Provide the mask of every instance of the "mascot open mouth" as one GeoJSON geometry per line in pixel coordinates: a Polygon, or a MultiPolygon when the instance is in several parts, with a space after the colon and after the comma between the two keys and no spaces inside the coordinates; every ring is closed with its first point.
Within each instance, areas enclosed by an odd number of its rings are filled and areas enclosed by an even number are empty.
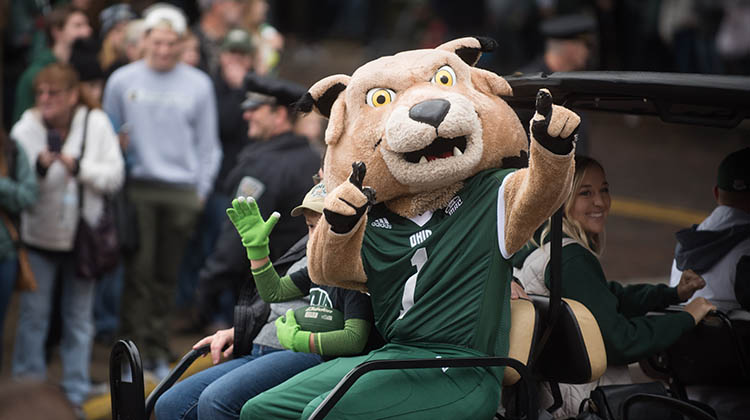
{"type": "Polygon", "coordinates": [[[404,159],[410,163],[421,163],[463,155],[466,150],[467,144],[467,139],[465,135],[453,138],[437,137],[431,144],[424,148],[416,151],[408,152],[404,153],[404,159]]]}

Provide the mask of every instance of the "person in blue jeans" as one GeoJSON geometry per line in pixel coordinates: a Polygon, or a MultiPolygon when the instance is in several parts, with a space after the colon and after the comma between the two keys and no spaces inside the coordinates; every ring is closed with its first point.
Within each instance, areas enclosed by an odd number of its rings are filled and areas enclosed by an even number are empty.
{"type": "MultiPolygon", "coordinates": [[[[8,138],[4,129],[0,126],[0,209],[3,221],[0,221],[0,340],[3,339],[3,328],[5,316],[17,279],[18,262],[17,255],[17,246],[9,229],[19,231],[15,223],[21,211],[35,202],[38,191],[35,174],[32,170],[25,152],[22,147],[8,138]]],[[[2,360],[2,348],[0,348],[0,360],[2,360]]]]}
{"type": "MultiPolygon", "coordinates": [[[[160,420],[177,419],[238,419],[243,404],[256,395],[331,357],[361,354],[376,345],[378,336],[372,327],[373,317],[369,297],[361,292],[312,284],[308,276],[305,257],[293,264],[284,277],[279,277],[269,260],[268,237],[280,215],[276,212],[264,221],[253,198],[240,197],[234,200],[227,213],[240,234],[248,256],[259,295],[265,301],[271,303],[271,315],[254,341],[252,353],[218,364],[221,356],[228,357],[233,353],[234,328],[219,331],[197,342],[192,348],[198,348],[210,344],[212,361],[215,365],[178,383],[158,399],[155,408],[156,417],[160,420]],[[310,303],[300,298],[308,296],[311,303],[339,309],[344,315],[344,329],[318,333],[301,330],[294,317],[293,309],[310,303]]],[[[322,183],[315,186],[305,197],[301,205],[292,210],[292,217],[303,213],[310,233],[322,214],[325,189],[322,183]]],[[[308,237],[304,237],[292,249],[304,247],[308,237]]]]}

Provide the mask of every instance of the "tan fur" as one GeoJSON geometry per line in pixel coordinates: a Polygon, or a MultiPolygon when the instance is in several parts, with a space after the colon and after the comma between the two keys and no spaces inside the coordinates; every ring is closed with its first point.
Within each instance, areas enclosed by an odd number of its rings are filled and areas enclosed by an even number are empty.
{"type": "Polygon", "coordinates": [[[348,183],[344,183],[330,194],[326,195],[324,202],[324,208],[332,211],[347,216],[355,214],[355,209],[346,203],[348,203],[356,207],[361,207],[367,203],[367,198],[361,191],[352,184],[347,182],[348,183]]]}
{"type": "Polygon", "coordinates": [[[505,225],[505,232],[506,249],[509,254],[514,253],[524,245],[543,221],[550,217],[555,210],[560,207],[570,191],[574,169],[572,154],[564,156],[558,156],[541,147],[536,141],[532,141],[529,166],[514,173],[509,177],[505,192],[505,201],[506,221],[514,221],[505,225]],[[516,223],[515,220],[535,220],[539,223],[516,223]],[[567,168],[562,174],[559,168],[567,168]]]}
{"type": "Polygon", "coordinates": [[[364,216],[350,233],[343,235],[337,234],[331,231],[330,227],[325,218],[321,217],[307,244],[308,270],[311,279],[317,284],[342,287],[366,292],[367,288],[365,284],[367,280],[360,256],[362,240],[367,220],[364,216]]]}
{"type": "MultiPolygon", "coordinates": [[[[432,49],[408,51],[376,59],[357,69],[351,77],[343,75],[330,76],[313,85],[309,92],[314,101],[323,100],[330,108],[330,119],[326,135],[325,183],[331,199],[326,200],[327,209],[352,215],[352,208],[345,208],[332,197],[353,196],[348,180],[354,160],[365,162],[367,169],[363,184],[376,190],[376,202],[383,202],[392,211],[404,217],[411,217],[445,206],[462,187],[464,180],[485,169],[499,167],[504,157],[516,157],[528,151],[527,137],[514,111],[497,95],[509,95],[513,93],[507,81],[492,72],[475,68],[463,61],[462,57],[474,61],[479,58],[480,42],[474,38],[461,38],[432,49]],[[437,137],[457,141],[465,138],[465,148],[446,157],[420,162],[406,160],[407,153],[421,155],[437,137]],[[410,111],[417,105],[430,100],[446,101],[451,104],[438,127],[411,117],[410,111]],[[390,103],[377,107],[366,104],[367,92],[380,87],[396,94],[390,103]],[[449,66],[455,76],[453,86],[443,86],[432,79],[443,66],[449,66]],[[331,88],[337,85],[347,87],[341,92],[331,88]],[[330,102],[337,92],[337,96],[331,107],[330,102]]],[[[505,193],[506,206],[505,239],[509,252],[516,250],[528,240],[533,232],[563,201],[572,179],[572,155],[557,157],[531,141],[530,168],[516,172],[508,181],[505,193]]],[[[366,282],[360,255],[362,239],[366,223],[360,222],[354,232],[347,235],[334,234],[323,218],[308,244],[308,251],[311,279],[317,283],[352,287],[351,281],[366,282]]],[[[565,108],[554,106],[550,128],[559,135],[572,132],[580,119],[565,108]]]]}

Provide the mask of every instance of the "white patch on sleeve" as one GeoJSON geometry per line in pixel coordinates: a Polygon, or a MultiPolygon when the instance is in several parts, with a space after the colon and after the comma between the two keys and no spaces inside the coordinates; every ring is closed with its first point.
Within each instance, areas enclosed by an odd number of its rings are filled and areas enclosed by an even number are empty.
{"type": "Polygon", "coordinates": [[[261,181],[256,178],[250,176],[246,176],[241,179],[236,193],[236,197],[244,196],[245,197],[252,197],[257,200],[259,199],[265,191],[265,185],[261,181]]]}
{"type": "Polygon", "coordinates": [[[502,255],[505,259],[509,259],[513,254],[508,253],[505,242],[505,221],[506,217],[505,212],[505,204],[504,191],[506,187],[506,184],[511,177],[518,172],[515,172],[505,177],[498,191],[497,204],[497,218],[496,222],[497,228],[499,249],[502,255]]]}

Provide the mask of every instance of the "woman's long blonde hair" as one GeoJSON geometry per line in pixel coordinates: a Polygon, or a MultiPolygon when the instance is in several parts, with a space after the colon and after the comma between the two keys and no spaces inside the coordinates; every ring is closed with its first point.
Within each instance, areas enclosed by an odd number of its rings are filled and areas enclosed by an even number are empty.
{"type": "MultiPolygon", "coordinates": [[[[588,168],[595,166],[604,171],[603,166],[596,160],[587,156],[575,155],[575,169],[573,183],[571,191],[563,206],[563,222],[562,227],[563,233],[579,243],[598,257],[602,255],[604,248],[605,236],[604,231],[600,234],[595,233],[587,234],[579,222],[570,217],[570,212],[574,205],[578,191],[588,168]]],[[[550,232],[550,221],[548,221],[543,229],[540,240],[543,244],[545,239],[550,232]]]]}

